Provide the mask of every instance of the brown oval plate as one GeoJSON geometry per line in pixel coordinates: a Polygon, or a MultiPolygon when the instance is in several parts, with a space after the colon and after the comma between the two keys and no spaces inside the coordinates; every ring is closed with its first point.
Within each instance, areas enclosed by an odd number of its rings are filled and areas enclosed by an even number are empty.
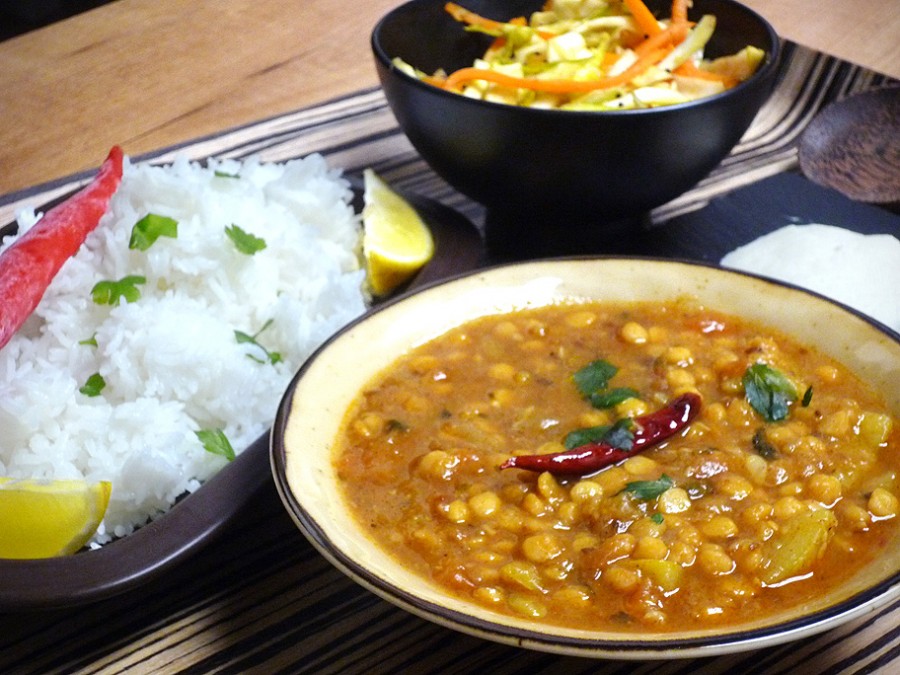
{"type": "MultiPolygon", "coordinates": [[[[214,540],[231,521],[240,517],[243,507],[272,481],[268,456],[268,434],[264,434],[195,492],[181,499],[166,513],[129,535],[95,550],[84,551],[71,556],[36,560],[0,560],[0,611],[69,607],[111,597],[149,581],[214,540]]],[[[409,289],[476,268],[483,262],[484,252],[481,236],[473,223],[454,210],[433,200],[409,193],[404,193],[429,226],[435,241],[435,256],[398,294],[409,289]]],[[[362,180],[348,175],[354,190],[354,205],[359,213],[362,202],[362,180]]],[[[15,222],[0,228],[0,237],[15,232],[15,222]]]]}

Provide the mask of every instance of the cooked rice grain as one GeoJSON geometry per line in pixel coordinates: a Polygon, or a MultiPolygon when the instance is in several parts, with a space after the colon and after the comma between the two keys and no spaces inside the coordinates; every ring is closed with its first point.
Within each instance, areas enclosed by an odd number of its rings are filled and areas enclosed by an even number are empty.
{"type": "MultiPolygon", "coordinates": [[[[29,321],[0,352],[0,474],[13,477],[106,479],[114,484],[109,508],[94,545],[122,536],[168,509],[179,496],[194,491],[226,462],[203,449],[195,431],[221,427],[237,452],[248,446],[270,427],[280,398],[294,372],[322,341],[366,308],[359,260],[360,222],[352,207],[350,185],[317,154],[283,164],[226,160],[201,165],[179,158],[168,168],[126,162],[124,177],[107,213],[76,256],[65,264],[29,321]],[[110,307],[93,304],[90,291],[99,280],[117,280],[127,275],[144,275],[140,301],[110,307]],[[160,238],[146,253],[127,248],[133,225],[149,212],[178,220],[178,237],[160,238]],[[233,224],[265,240],[266,248],[252,256],[238,252],[223,230],[233,224]],[[267,351],[280,354],[283,360],[273,365],[258,345],[237,342],[234,331],[255,335],[270,321],[257,340],[267,351]],[[107,382],[100,396],[87,397],[78,390],[94,372],[107,382]],[[94,336],[97,345],[82,344],[94,336]]],[[[20,233],[35,223],[34,212],[19,215],[20,233]]]]}

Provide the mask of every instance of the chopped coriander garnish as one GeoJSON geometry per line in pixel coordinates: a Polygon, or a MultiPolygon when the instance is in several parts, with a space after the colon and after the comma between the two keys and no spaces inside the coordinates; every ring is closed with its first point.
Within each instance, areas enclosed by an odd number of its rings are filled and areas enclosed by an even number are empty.
{"type": "Polygon", "coordinates": [[[604,391],[597,391],[589,395],[591,403],[595,408],[604,409],[611,408],[630,398],[639,398],[638,392],[631,388],[622,387],[611,389],[604,391]]]}
{"type": "Polygon", "coordinates": [[[634,422],[629,418],[623,418],[614,423],[608,432],[604,437],[602,441],[616,449],[629,451],[633,448],[634,442],[634,435],[633,430],[634,422]]]}
{"type": "Polygon", "coordinates": [[[240,177],[239,174],[230,173],[222,170],[215,170],[213,176],[223,178],[236,179],[240,177]]]}
{"type": "Polygon", "coordinates": [[[651,500],[656,498],[671,488],[674,484],[673,480],[664,473],[658,480],[638,481],[631,482],[626,484],[624,491],[628,492],[638,499],[643,500],[651,500]]]}
{"type": "Polygon", "coordinates": [[[633,447],[634,435],[632,431],[633,421],[629,418],[622,418],[612,425],[603,425],[573,430],[567,434],[564,440],[564,445],[567,451],[593,443],[604,443],[618,449],[629,450],[633,447]]]}
{"type": "Polygon", "coordinates": [[[229,461],[233,461],[236,455],[234,450],[223,430],[217,428],[215,429],[205,429],[194,432],[207,452],[225,457],[229,461]]]}
{"type": "Polygon", "coordinates": [[[269,319],[255,334],[251,335],[238,330],[234,330],[234,334],[236,339],[239,344],[252,344],[261,350],[265,355],[266,359],[261,359],[251,354],[246,355],[259,363],[264,363],[267,361],[274,365],[282,361],[282,355],[278,352],[270,352],[257,341],[258,336],[272,324],[273,320],[269,319]]]}
{"type": "Polygon", "coordinates": [[[807,407],[810,405],[813,393],[813,389],[811,385],[805,391],[801,400],[801,407],[807,407]]]}
{"type": "Polygon", "coordinates": [[[255,236],[245,231],[236,224],[230,226],[225,228],[225,233],[234,244],[238,251],[247,255],[252,255],[266,248],[266,243],[264,239],[255,236]]]}
{"type": "Polygon", "coordinates": [[[149,213],[137,222],[132,230],[128,249],[146,251],[162,236],[173,238],[177,238],[178,221],[170,217],[149,213]]]}
{"type": "Polygon", "coordinates": [[[96,339],[96,333],[89,338],[87,338],[78,342],[79,345],[98,347],[98,343],[96,339]]]}
{"type": "Polygon", "coordinates": [[[650,518],[653,522],[657,524],[661,524],[664,522],[664,518],[663,514],[657,512],[653,514],[650,518]]]}
{"type": "Polygon", "coordinates": [[[390,434],[396,432],[405,432],[409,431],[409,426],[405,423],[398,419],[392,418],[385,423],[385,433],[390,434]]]}
{"type": "Polygon", "coordinates": [[[564,447],[569,450],[592,443],[601,442],[611,428],[611,425],[601,425],[592,427],[577,429],[568,433],[564,440],[564,447]]]}
{"type": "Polygon", "coordinates": [[[796,389],[787,377],[777,370],[765,364],[758,363],[749,367],[745,372],[742,379],[747,399],[751,406],[767,421],[771,422],[783,420],[788,416],[790,404],[797,400],[798,396],[796,389]]]}
{"type": "Polygon", "coordinates": [[[85,383],[79,390],[80,393],[86,396],[91,397],[99,396],[106,385],[104,378],[98,373],[94,373],[89,377],[85,383]]]}
{"type": "Polygon", "coordinates": [[[573,380],[578,389],[584,397],[589,397],[596,392],[608,388],[609,380],[618,372],[618,368],[605,360],[596,360],[574,373],[573,380]]]}
{"type": "Polygon", "coordinates": [[[95,303],[99,305],[116,305],[122,298],[127,302],[132,302],[136,301],[141,297],[141,293],[137,286],[146,283],[146,278],[138,275],[129,275],[117,281],[106,280],[98,282],[93,288],[91,292],[92,298],[95,303]]]}
{"type": "Polygon", "coordinates": [[[767,439],[764,427],[760,427],[754,434],[752,441],[753,448],[760,456],[766,459],[774,459],[778,454],[776,449],[767,439]]]}

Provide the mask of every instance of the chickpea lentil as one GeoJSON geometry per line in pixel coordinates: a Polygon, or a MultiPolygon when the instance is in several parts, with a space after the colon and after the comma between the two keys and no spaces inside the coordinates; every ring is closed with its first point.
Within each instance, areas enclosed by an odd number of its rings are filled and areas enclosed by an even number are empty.
{"type": "Polygon", "coordinates": [[[471,513],[478,518],[488,518],[497,512],[502,507],[502,501],[498,495],[491,491],[486,491],[475,495],[468,500],[468,505],[471,513]]]}
{"type": "Polygon", "coordinates": [[[541,563],[552,560],[562,554],[564,549],[562,544],[554,534],[550,533],[542,533],[525,538],[522,544],[523,553],[530,562],[541,563]]]}
{"type": "Polygon", "coordinates": [[[659,508],[660,512],[665,514],[682,513],[691,508],[691,502],[688,494],[683,488],[668,488],[659,498],[659,508]]]}
{"type": "Polygon", "coordinates": [[[708,573],[715,576],[729,574],[733,571],[735,565],[732,559],[719,544],[704,544],[699,547],[697,560],[702,569],[708,573]]]}
{"type": "Polygon", "coordinates": [[[622,465],[626,472],[632,476],[640,476],[651,475],[658,471],[658,463],[645,455],[636,455],[625,460],[622,465]]]}
{"type": "Polygon", "coordinates": [[[638,345],[645,344],[649,339],[649,334],[646,328],[637,322],[629,321],[624,324],[620,330],[619,334],[622,339],[628,343],[638,345]]]}
{"type": "Polygon", "coordinates": [[[638,539],[633,552],[633,558],[646,559],[662,560],[668,555],[668,545],[660,539],[652,536],[645,536],[638,539]]]}
{"type": "Polygon", "coordinates": [[[595,312],[587,311],[578,311],[567,315],[565,318],[566,325],[572,328],[585,328],[593,325],[597,320],[597,316],[595,312]]]}
{"type": "Polygon", "coordinates": [[[840,480],[836,477],[832,475],[816,473],[812,475],[807,482],[808,491],[811,497],[826,505],[834,505],[842,495],[842,485],[840,480]]]}
{"type": "Polygon", "coordinates": [[[701,526],[702,533],[708,537],[715,539],[725,539],[736,536],[739,530],[738,526],[730,517],[724,516],[715,516],[709,521],[701,526]]]}
{"type": "Polygon", "coordinates": [[[605,570],[602,580],[616,591],[620,593],[630,593],[634,591],[639,587],[640,581],[639,573],[635,570],[619,565],[612,565],[605,570]]]}
{"type": "Polygon", "coordinates": [[[892,518],[896,516],[900,506],[900,502],[896,496],[883,488],[877,487],[872,493],[868,501],[868,510],[875,518],[892,518]]]}

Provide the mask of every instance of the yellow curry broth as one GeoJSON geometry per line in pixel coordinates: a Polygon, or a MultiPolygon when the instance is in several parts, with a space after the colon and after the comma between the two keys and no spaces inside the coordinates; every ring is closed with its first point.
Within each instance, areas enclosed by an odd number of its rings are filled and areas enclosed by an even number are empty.
{"type": "Polygon", "coordinates": [[[639,625],[664,632],[755,619],[792,604],[816,598],[870,560],[896,533],[898,431],[881,403],[844,367],[781,335],[733,317],[683,303],[602,304],[590,303],[546,307],[476,320],[408,353],[366,388],[345,421],[336,462],[349,504],[371,535],[403,563],[456,593],[502,612],[574,627],[613,630],[639,625]],[[498,468],[510,455],[559,452],[568,432],[653,412],[684,391],[698,391],[704,403],[690,428],[672,439],[589,476],[576,477],[498,468]],[[765,363],[787,376],[801,394],[812,388],[808,405],[794,400],[786,420],[768,423],[748,402],[741,376],[754,363],[765,363]],[[634,388],[639,394],[608,409],[594,408],[573,383],[573,373],[599,358],[619,367],[609,386],[634,388]],[[652,481],[657,493],[639,494],[634,482],[652,481]]]}

